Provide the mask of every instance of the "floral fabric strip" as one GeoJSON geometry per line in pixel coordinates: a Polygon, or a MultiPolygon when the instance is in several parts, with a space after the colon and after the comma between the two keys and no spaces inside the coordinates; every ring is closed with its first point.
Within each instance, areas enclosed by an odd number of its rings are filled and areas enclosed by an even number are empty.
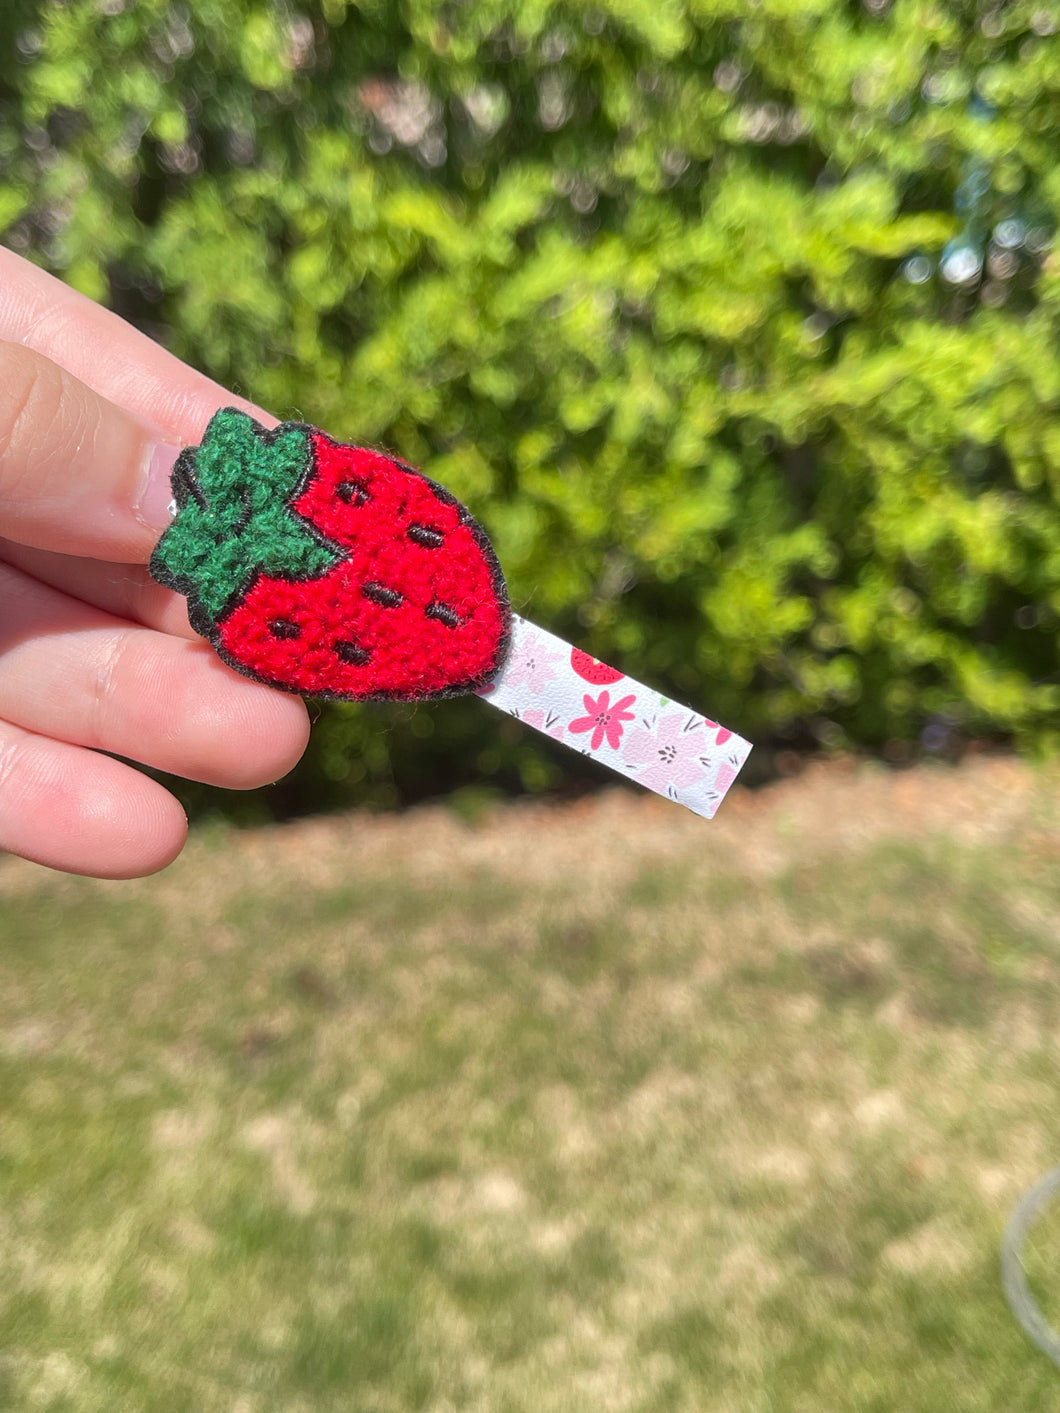
{"type": "Polygon", "coordinates": [[[513,616],[512,647],[502,672],[479,693],[487,701],[530,726],[603,763],[627,777],[711,819],[750,753],[750,744],[722,726],[609,667],[518,616],[513,616]]]}

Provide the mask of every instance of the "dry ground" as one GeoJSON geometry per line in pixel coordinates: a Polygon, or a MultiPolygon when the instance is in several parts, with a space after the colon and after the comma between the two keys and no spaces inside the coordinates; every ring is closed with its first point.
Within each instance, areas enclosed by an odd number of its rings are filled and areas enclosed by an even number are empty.
{"type": "MultiPolygon", "coordinates": [[[[655,798],[616,792],[562,808],[526,803],[490,810],[470,825],[443,808],[312,821],[250,833],[204,830],[164,876],[128,885],[65,879],[9,858],[0,864],[0,1407],[11,1410],[269,1413],[618,1410],[627,1413],[1025,1412],[1060,1408],[1060,1377],[1012,1324],[999,1289],[996,1243],[1014,1200],[1060,1153],[1057,1022],[1060,1017],[1060,776],[986,758],[956,771],[823,767],[754,795],[736,792],[711,825],[655,798]]],[[[1045,1222],[1030,1261],[1043,1303],[1060,1319],[1060,1223],[1045,1222]]]]}

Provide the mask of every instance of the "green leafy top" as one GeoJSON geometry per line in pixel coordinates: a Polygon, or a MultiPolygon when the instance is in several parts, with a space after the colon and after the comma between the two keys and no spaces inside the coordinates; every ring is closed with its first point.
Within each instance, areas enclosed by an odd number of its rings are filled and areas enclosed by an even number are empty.
{"type": "Polygon", "coordinates": [[[303,482],[312,454],[308,430],[288,425],[269,433],[247,415],[235,409],[222,409],[211,419],[200,446],[183,452],[174,471],[174,490],[178,508],[176,519],[160,540],[151,563],[154,576],[186,593],[195,627],[211,626],[246,593],[258,572],[286,578],[319,578],[339,559],[339,552],[319,540],[307,523],[292,511],[289,503],[303,482]]]}

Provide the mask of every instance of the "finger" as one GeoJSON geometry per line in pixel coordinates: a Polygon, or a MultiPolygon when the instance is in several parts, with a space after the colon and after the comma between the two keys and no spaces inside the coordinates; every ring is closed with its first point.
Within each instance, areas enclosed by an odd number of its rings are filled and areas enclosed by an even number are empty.
{"type": "Polygon", "coordinates": [[[178,450],[159,441],[140,420],[103,398],[56,363],[17,344],[0,342],[0,533],[19,542],[61,552],[116,560],[146,561],[160,533],[169,523],[169,473],[178,450]]]}
{"type": "Polygon", "coordinates": [[[18,342],[58,363],[98,394],[155,425],[179,445],[196,443],[208,420],[220,406],[238,406],[271,427],[277,420],[195,371],[118,317],[8,250],[0,246],[0,339],[18,342]]]}
{"type": "Polygon", "coordinates": [[[115,616],[179,637],[198,640],[188,620],[187,603],[184,597],[164,588],[155,581],[143,565],[120,564],[52,553],[0,539],[0,562],[14,566],[39,581],[115,616]]]}
{"type": "Polygon", "coordinates": [[[0,720],[0,848],[54,869],[106,878],[129,878],[147,875],[167,866],[179,853],[186,839],[187,823],[179,803],[161,785],[124,764],[65,743],[50,740],[0,720]]]}
{"type": "Polygon", "coordinates": [[[0,599],[5,609],[0,631],[0,717],[24,728],[74,744],[115,753],[171,773],[233,789],[254,788],[278,779],[296,764],[308,740],[308,717],[302,701],[251,682],[228,669],[204,644],[181,641],[117,619],[67,597],[10,568],[0,567],[0,599]]]}

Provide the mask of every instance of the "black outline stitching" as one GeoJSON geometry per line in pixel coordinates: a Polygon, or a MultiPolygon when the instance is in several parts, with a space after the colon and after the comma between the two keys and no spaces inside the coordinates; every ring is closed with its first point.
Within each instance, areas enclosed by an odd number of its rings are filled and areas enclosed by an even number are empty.
{"type": "Polygon", "coordinates": [[[179,511],[185,507],[189,499],[194,499],[201,509],[208,510],[208,503],[197,477],[194,452],[196,448],[185,448],[178,456],[171,473],[170,484],[179,511]]]}

